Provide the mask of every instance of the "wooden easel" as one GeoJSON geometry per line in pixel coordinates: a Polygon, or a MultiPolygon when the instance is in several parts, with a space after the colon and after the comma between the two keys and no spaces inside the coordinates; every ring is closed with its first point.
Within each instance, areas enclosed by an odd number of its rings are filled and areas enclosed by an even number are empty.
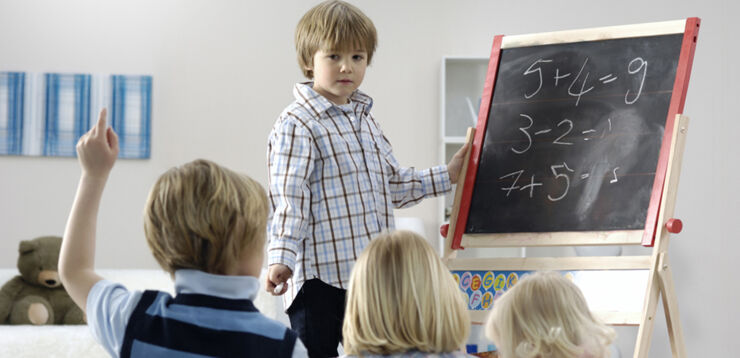
{"type": "MultiPolygon", "coordinates": [[[[683,227],[680,220],[672,218],[674,208],[689,117],[678,114],[672,128],[665,129],[672,130],[667,167],[660,205],[655,238],[651,255],[641,256],[597,257],[513,258],[457,259],[452,244],[461,203],[463,185],[457,186],[449,227],[441,228],[445,241],[443,257],[451,270],[525,270],[529,271],[544,270],[644,270],[649,271],[642,312],[599,314],[607,324],[618,325],[639,326],[634,358],[648,357],[658,300],[662,296],[671,348],[674,357],[687,357],[679,316],[677,299],[668,257],[669,233],[679,233],[683,227]]],[[[527,234],[464,234],[461,243],[462,247],[524,247],[547,246],[610,245],[639,245],[643,243],[643,230],[638,230],[592,233],[566,232],[527,234]]],[[[471,321],[481,323],[486,319],[487,311],[471,311],[471,321]]],[[[464,184],[472,147],[470,146],[461,172],[463,176],[458,182],[464,184]]],[[[470,128],[465,142],[471,143],[476,129],[470,128]]]]}

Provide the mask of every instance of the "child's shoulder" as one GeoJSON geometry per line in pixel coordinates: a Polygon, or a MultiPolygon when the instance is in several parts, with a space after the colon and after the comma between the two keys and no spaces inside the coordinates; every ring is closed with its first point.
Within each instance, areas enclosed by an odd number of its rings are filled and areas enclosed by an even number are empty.
{"type": "Polygon", "coordinates": [[[271,131],[270,137],[295,136],[295,135],[312,136],[313,129],[318,122],[318,118],[301,106],[295,103],[292,103],[283,110],[275,122],[271,131]]]}
{"type": "Polygon", "coordinates": [[[307,83],[296,83],[293,88],[293,93],[294,99],[283,111],[280,116],[280,118],[287,117],[296,117],[305,120],[318,119],[321,115],[330,105],[328,101],[312,89],[311,82],[307,83]]]}
{"type": "Polygon", "coordinates": [[[324,110],[310,99],[305,93],[312,90],[304,84],[298,83],[294,89],[295,99],[282,110],[275,123],[272,130],[273,134],[290,133],[295,130],[311,132],[312,128],[316,127],[324,110]]]}
{"type": "Polygon", "coordinates": [[[323,111],[317,110],[317,106],[299,93],[301,91],[300,86],[303,84],[297,84],[294,93],[295,97],[294,100],[283,109],[275,123],[276,129],[278,126],[285,125],[291,126],[293,125],[310,127],[311,123],[319,120],[323,111]]]}
{"type": "Polygon", "coordinates": [[[319,115],[308,105],[297,100],[295,100],[283,109],[278,118],[277,123],[287,121],[289,122],[296,121],[300,123],[306,123],[310,121],[314,121],[319,119],[319,115]]]}

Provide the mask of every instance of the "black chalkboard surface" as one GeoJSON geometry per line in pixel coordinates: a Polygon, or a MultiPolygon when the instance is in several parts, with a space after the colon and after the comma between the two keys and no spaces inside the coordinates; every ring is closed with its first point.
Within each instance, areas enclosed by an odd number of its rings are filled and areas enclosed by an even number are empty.
{"type": "Polygon", "coordinates": [[[644,227],[682,45],[683,34],[666,35],[556,44],[502,49],[465,229],[465,233],[492,233],[627,230],[644,227]]]}

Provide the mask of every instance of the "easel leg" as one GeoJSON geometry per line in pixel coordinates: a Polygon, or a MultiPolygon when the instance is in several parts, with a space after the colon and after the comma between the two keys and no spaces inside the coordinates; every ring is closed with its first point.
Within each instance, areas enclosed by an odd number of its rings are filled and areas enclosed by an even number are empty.
{"type": "Polygon", "coordinates": [[[678,316],[677,299],[671,275],[669,271],[667,255],[669,244],[669,234],[665,226],[667,219],[672,217],[675,204],[675,199],[689,118],[678,113],[673,130],[671,148],[664,187],[664,195],[658,219],[658,230],[654,244],[649,282],[634,354],[634,358],[644,358],[648,357],[658,298],[662,293],[665,313],[673,357],[686,357],[685,346],[678,316]]]}
{"type": "Polygon", "coordinates": [[[642,315],[641,323],[639,327],[633,358],[646,358],[648,357],[654,323],[655,315],[657,309],[657,305],[660,293],[660,282],[654,267],[650,272],[650,277],[642,315]]]}
{"type": "Polygon", "coordinates": [[[661,284],[661,293],[670,341],[673,357],[678,358],[687,358],[685,345],[681,326],[679,318],[678,305],[675,289],[673,282],[668,259],[665,255],[661,255],[661,260],[658,273],[661,284]]]}

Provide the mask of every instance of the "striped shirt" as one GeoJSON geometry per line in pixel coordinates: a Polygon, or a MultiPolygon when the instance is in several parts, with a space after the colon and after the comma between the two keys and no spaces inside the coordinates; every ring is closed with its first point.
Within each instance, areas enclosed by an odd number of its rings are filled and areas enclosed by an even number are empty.
{"type": "Polygon", "coordinates": [[[393,209],[412,206],[427,197],[439,195],[449,191],[451,186],[447,169],[444,165],[422,170],[401,167],[394,156],[390,145],[370,111],[373,104],[372,98],[359,91],[353,93],[348,104],[336,105],[314,91],[309,83],[298,83],[293,90],[295,101],[283,111],[273,127],[268,143],[269,195],[272,211],[269,225],[268,264],[284,264],[294,272],[285,297],[285,306],[289,307],[305,280],[316,278],[337,288],[346,288],[354,262],[372,238],[383,231],[394,229],[393,209]]]}
{"type": "Polygon", "coordinates": [[[301,340],[295,339],[295,334],[282,324],[270,319],[258,312],[251,302],[256,298],[260,285],[257,277],[216,275],[194,270],[176,270],[175,275],[175,290],[177,294],[173,299],[168,293],[153,291],[129,291],[120,284],[106,280],[98,281],[89,292],[86,305],[88,326],[96,339],[112,357],[140,356],[144,357],[165,356],[216,356],[250,356],[239,353],[274,351],[267,354],[254,353],[250,355],[277,357],[279,352],[296,357],[307,357],[307,351],[301,340]]]}
{"type": "Polygon", "coordinates": [[[291,358],[298,334],[279,323],[261,315],[250,300],[242,299],[228,299],[202,294],[179,294],[173,298],[166,292],[146,290],[129,320],[121,350],[121,357],[258,357],[291,358]]]}

